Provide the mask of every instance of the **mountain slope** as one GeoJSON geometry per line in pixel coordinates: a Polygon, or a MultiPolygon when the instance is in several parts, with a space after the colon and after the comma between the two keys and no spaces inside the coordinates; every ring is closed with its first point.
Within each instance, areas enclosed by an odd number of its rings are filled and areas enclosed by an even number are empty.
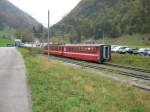
{"type": "Polygon", "coordinates": [[[81,37],[86,38],[90,38],[92,37],[96,39],[101,38],[102,38],[103,32],[105,32],[106,37],[116,37],[120,36],[124,34],[128,34],[141,33],[141,34],[150,33],[150,0],[82,0],[72,11],[57,24],[53,26],[53,28],[56,32],[54,33],[57,33],[57,31],[64,31],[71,34],[75,35],[74,37],[80,36],[80,38],[78,37],[80,39],[77,39],[79,42],[81,37]]]}
{"type": "Polygon", "coordinates": [[[8,26],[12,27],[16,29],[20,29],[24,30],[29,29],[31,30],[34,24],[35,25],[40,23],[38,22],[33,18],[26,13],[16,7],[11,3],[7,0],[0,0],[0,28],[2,28],[6,26],[8,26]]]}

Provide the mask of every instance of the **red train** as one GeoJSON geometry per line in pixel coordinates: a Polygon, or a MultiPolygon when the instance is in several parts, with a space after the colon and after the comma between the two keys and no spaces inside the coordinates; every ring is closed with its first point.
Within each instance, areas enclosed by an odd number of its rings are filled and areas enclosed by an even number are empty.
{"type": "Polygon", "coordinates": [[[74,44],[66,45],[55,45],[51,44],[46,46],[45,46],[43,50],[44,53],[47,54],[48,54],[48,47],[49,45],[49,54],[51,55],[63,57],[73,58],[78,59],[90,61],[101,63],[106,62],[104,61],[109,61],[111,58],[111,46],[109,45],[98,45],[100,44],[92,45],[72,45],[74,44]]]}

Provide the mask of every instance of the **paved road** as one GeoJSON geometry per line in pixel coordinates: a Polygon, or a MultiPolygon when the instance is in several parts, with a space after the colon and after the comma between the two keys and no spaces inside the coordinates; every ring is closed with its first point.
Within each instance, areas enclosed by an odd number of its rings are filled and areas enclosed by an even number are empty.
{"type": "Polygon", "coordinates": [[[17,51],[15,48],[0,48],[0,112],[31,112],[31,100],[26,83],[26,72],[23,60],[21,56],[17,51]]]}

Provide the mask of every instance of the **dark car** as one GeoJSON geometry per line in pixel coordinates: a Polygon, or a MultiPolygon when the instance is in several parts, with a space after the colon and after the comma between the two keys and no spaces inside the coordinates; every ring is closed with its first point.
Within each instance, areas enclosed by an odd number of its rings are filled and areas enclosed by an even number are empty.
{"type": "Polygon", "coordinates": [[[132,54],[138,54],[138,50],[140,49],[136,48],[130,48],[127,52],[127,53],[132,54]]]}

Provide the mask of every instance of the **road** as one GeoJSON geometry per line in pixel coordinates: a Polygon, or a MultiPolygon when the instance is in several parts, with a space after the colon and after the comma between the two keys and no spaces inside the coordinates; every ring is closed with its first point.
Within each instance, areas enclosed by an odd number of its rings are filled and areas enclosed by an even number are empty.
{"type": "Polygon", "coordinates": [[[0,112],[31,112],[31,98],[29,93],[30,93],[26,82],[26,71],[24,63],[22,57],[18,51],[14,48],[0,48],[0,112]]]}

